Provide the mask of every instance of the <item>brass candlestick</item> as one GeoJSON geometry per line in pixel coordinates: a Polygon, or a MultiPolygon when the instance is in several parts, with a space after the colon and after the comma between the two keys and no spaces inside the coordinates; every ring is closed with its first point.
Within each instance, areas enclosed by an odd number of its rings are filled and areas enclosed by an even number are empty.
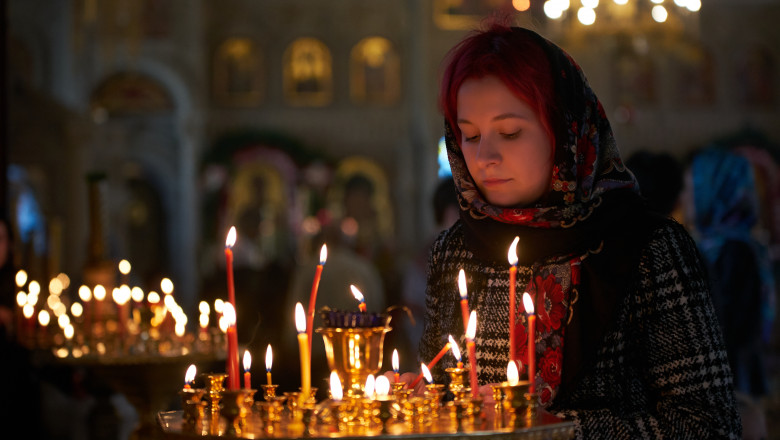
{"type": "Polygon", "coordinates": [[[303,437],[311,437],[315,436],[317,431],[313,424],[316,419],[316,412],[315,405],[306,403],[301,409],[302,415],[303,433],[303,437]]]}
{"type": "Polygon", "coordinates": [[[222,390],[222,400],[221,409],[219,413],[227,420],[224,435],[234,437],[240,437],[245,429],[245,419],[248,411],[247,402],[247,394],[256,390],[237,389],[239,390],[222,390]]]}
{"type": "Polygon", "coordinates": [[[458,367],[449,368],[445,369],[445,372],[450,375],[450,379],[449,389],[453,394],[457,394],[465,388],[467,388],[466,384],[468,380],[469,368],[467,367],[458,366],[458,367]]]}
{"type": "Polygon", "coordinates": [[[224,381],[228,374],[220,373],[209,373],[202,376],[204,379],[206,392],[204,396],[206,397],[210,411],[210,435],[218,435],[219,421],[220,403],[224,389],[224,381]]]}
{"type": "Polygon", "coordinates": [[[388,421],[392,418],[392,414],[391,410],[393,402],[391,398],[380,398],[376,400],[379,405],[378,417],[380,421],[381,425],[381,434],[388,434],[388,421]]]}
{"type": "Polygon", "coordinates": [[[270,396],[271,397],[275,397],[278,386],[279,385],[273,384],[269,384],[271,385],[261,385],[262,391],[263,389],[263,394],[264,400],[269,401],[270,396]]]}
{"type": "Polygon", "coordinates": [[[188,433],[202,435],[203,433],[203,423],[205,419],[205,410],[207,403],[203,401],[188,400],[183,403],[182,422],[182,431],[188,433]]]}
{"type": "Polygon", "coordinates": [[[507,414],[509,414],[510,418],[508,423],[512,426],[517,427],[523,427],[528,425],[528,400],[526,397],[531,383],[527,381],[519,381],[515,384],[503,383],[501,386],[504,396],[503,407],[507,414]]]}
{"type": "Polygon", "coordinates": [[[439,408],[441,404],[441,400],[444,395],[444,384],[427,384],[425,394],[429,398],[430,410],[431,418],[435,420],[439,418],[439,408]]]}
{"type": "Polygon", "coordinates": [[[503,427],[503,418],[504,414],[503,409],[503,402],[505,397],[502,385],[494,385],[491,386],[493,394],[494,404],[494,410],[495,414],[494,419],[494,427],[499,428],[503,427]]]}
{"type": "Polygon", "coordinates": [[[344,392],[344,397],[361,397],[363,387],[369,374],[377,374],[382,364],[384,335],[392,329],[389,325],[376,327],[328,327],[316,329],[318,333],[322,334],[329,368],[331,371],[335,370],[343,380],[344,392]]]}

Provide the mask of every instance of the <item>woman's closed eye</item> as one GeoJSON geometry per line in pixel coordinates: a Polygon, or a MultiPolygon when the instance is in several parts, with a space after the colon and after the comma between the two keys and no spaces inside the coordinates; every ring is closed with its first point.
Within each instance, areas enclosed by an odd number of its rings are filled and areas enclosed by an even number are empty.
{"type": "Polygon", "coordinates": [[[464,142],[474,142],[478,140],[480,136],[480,135],[476,134],[478,135],[468,136],[464,135],[464,142]]]}
{"type": "Polygon", "coordinates": [[[520,135],[522,130],[517,130],[517,131],[510,133],[502,133],[501,135],[503,138],[511,140],[514,139],[518,138],[520,135]]]}

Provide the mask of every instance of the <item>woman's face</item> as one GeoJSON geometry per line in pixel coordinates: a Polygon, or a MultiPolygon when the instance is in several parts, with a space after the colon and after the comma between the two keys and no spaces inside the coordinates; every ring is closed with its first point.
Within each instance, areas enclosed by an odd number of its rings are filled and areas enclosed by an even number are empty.
{"type": "Polygon", "coordinates": [[[549,191],[553,165],[553,145],[539,117],[529,105],[515,96],[499,78],[492,76],[467,79],[462,83],[457,96],[457,123],[461,133],[460,143],[468,169],[478,188],[489,203],[503,207],[520,206],[532,204],[549,191]]]}

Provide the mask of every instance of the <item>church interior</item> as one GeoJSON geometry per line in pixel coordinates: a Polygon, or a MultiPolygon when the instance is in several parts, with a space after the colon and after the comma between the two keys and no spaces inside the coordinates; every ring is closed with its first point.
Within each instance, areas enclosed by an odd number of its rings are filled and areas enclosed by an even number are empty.
{"type": "MultiPolygon", "coordinates": [[[[197,335],[199,305],[227,298],[225,240],[232,225],[238,236],[232,249],[240,343],[255,354],[257,378],[265,375],[261,359],[268,343],[278,350],[280,370],[296,352],[291,310],[296,298],[307,299],[322,245],[326,241],[334,263],[324,271],[362,272],[369,307],[405,306],[409,313],[393,313],[400,326],[416,321],[415,330],[387,336],[394,344],[413,346],[412,335],[421,330],[422,318],[410,297],[424,302],[425,261],[429,245],[445,225],[434,211],[434,190],[449,173],[443,142],[444,124],[437,102],[442,60],[449,49],[487,16],[502,12],[561,46],[580,64],[611,122],[623,160],[640,151],[669,154],[683,165],[695,150],[714,144],[758,147],[780,160],[780,2],[773,0],[661,0],[596,0],[594,21],[585,25],[577,15],[579,0],[555,13],[552,0],[265,0],[0,0],[4,42],[0,134],[3,212],[11,225],[13,266],[47,287],[60,274],[68,275],[62,302],[77,303],[79,285],[130,285],[147,292],[172,289],[179,310],[189,318],[181,330],[197,335]],[[129,274],[113,274],[120,259],[132,264],[129,274]],[[650,14],[657,5],[665,6],[663,18],[650,14]]],[[[62,369],[35,357],[30,361],[48,388],[36,405],[49,414],[40,425],[41,439],[141,438],[134,424],[145,420],[137,402],[114,387],[104,394],[74,383],[90,374],[89,367],[62,369]],[[109,399],[112,415],[99,418],[99,398],[109,399]],[[91,405],[71,405],[68,413],[55,409],[87,398],[91,405]],[[126,421],[111,427],[101,425],[106,419],[126,421]]],[[[771,438],[780,438],[780,345],[776,337],[767,348],[772,393],[760,399],[771,438]]],[[[401,354],[405,369],[418,364],[412,347],[401,354]]],[[[770,237],[775,264],[780,260],[780,237],[770,237]]],[[[45,337],[63,342],[52,322],[45,337]]],[[[151,411],[169,409],[173,394],[151,411]]],[[[132,388],[145,379],[129,378],[132,388]]]]}

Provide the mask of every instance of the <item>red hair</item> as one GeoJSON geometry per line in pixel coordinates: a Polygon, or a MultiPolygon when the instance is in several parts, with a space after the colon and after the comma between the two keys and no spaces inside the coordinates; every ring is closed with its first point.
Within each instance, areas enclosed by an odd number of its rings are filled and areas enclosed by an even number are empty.
{"type": "Polygon", "coordinates": [[[451,49],[445,59],[445,65],[439,93],[439,107],[453,131],[459,145],[461,134],[457,124],[457,94],[464,81],[471,78],[480,78],[490,75],[497,76],[517,97],[526,102],[537,114],[555,146],[555,133],[553,127],[553,113],[555,98],[553,77],[549,60],[544,50],[530,33],[517,28],[513,28],[501,21],[489,22],[486,30],[474,32],[451,49]]]}

